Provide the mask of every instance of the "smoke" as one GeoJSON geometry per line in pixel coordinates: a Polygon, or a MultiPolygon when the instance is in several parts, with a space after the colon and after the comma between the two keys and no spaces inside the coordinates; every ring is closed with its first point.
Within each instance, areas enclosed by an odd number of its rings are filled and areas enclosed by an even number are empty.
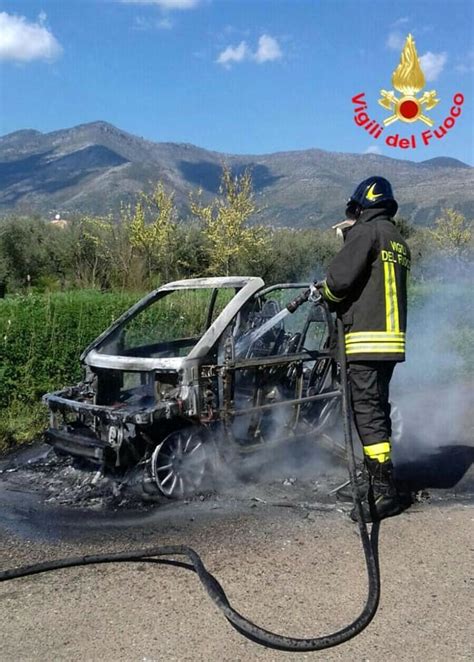
{"type": "MultiPolygon", "coordinates": [[[[393,457],[399,476],[417,487],[454,487],[461,479],[464,486],[471,480],[466,476],[473,461],[474,437],[474,391],[473,387],[474,357],[474,306],[472,300],[474,268],[465,264],[460,269],[458,262],[438,259],[436,263],[418,265],[418,271],[430,275],[428,280],[414,279],[409,298],[409,305],[406,362],[397,366],[391,388],[391,398],[398,408],[403,424],[403,433],[400,440],[394,440],[393,457]]],[[[242,463],[254,480],[263,482],[288,477],[304,480],[316,479],[327,472],[337,472],[341,465],[338,457],[322,451],[316,436],[309,433],[309,444],[287,443],[280,446],[276,454],[271,445],[242,463]]],[[[284,427],[284,404],[273,413],[273,441],[284,427]]],[[[342,433],[334,440],[342,443],[342,433]]]]}
{"type": "MultiPolygon", "coordinates": [[[[346,480],[347,474],[344,462],[336,456],[332,455],[330,448],[333,442],[326,436],[325,441],[326,447],[321,442],[321,438],[311,434],[306,437],[291,438],[290,433],[286,439],[268,439],[258,448],[244,450],[230,459],[228,454],[223,454],[213,474],[203,487],[221,494],[246,499],[258,496],[267,499],[278,498],[305,498],[303,493],[312,492],[311,500],[318,491],[317,500],[324,499],[330,489],[346,480]]],[[[275,411],[274,420],[277,425],[278,415],[275,411]]]]}
{"type": "MultiPolygon", "coordinates": [[[[285,305],[296,295],[295,290],[284,290],[278,294],[270,294],[270,300],[266,302],[260,314],[249,315],[246,324],[241,325],[235,338],[235,352],[237,357],[260,358],[263,362],[264,369],[238,369],[235,374],[234,406],[237,412],[242,412],[257,405],[273,405],[272,409],[236,415],[231,425],[231,434],[236,441],[227,440],[228,445],[234,445],[234,455],[229,459],[229,449],[223,453],[227,458],[214,472],[214,485],[219,492],[237,491],[241,495],[248,495],[257,485],[262,489],[275,482],[289,486],[298,481],[314,481],[341,465],[340,456],[335,456],[327,450],[335,445],[333,440],[315,433],[324,403],[313,403],[304,407],[299,416],[298,424],[295,428],[295,406],[286,404],[286,400],[298,397],[296,391],[297,381],[295,367],[288,364],[265,366],[265,357],[271,359],[296,351],[297,345],[293,343],[296,329],[302,331],[309,312],[306,304],[301,319],[295,322],[299,315],[291,316],[285,305]]],[[[305,364],[307,386],[313,361],[305,364]]],[[[323,385],[331,391],[330,379],[323,385]]],[[[342,433],[337,431],[338,441],[342,443],[342,433]]],[[[303,391],[302,396],[309,395],[303,391]]]]}
{"type": "MultiPolygon", "coordinates": [[[[392,400],[399,408],[403,422],[403,434],[399,443],[393,445],[393,457],[399,477],[413,487],[431,487],[453,489],[457,492],[473,491],[474,485],[470,468],[474,460],[474,391],[473,387],[474,327],[474,307],[472,302],[473,266],[457,269],[457,264],[444,262],[442,273],[438,262],[436,278],[428,282],[414,284],[409,303],[406,363],[397,366],[391,386],[392,400]]],[[[433,264],[426,266],[425,272],[434,273],[433,264]]]]}
{"type": "Polygon", "coordinates": [[[442,279],[428,285],[415,286],[408,317],[407,352],[407,361],[396,369],[393,385],[393,391],[400,403],[405,419],[405,427],[419,439],[429,444],[448,443],[460,437],[466,430],[473,402],[472,391],[472,378],[474,327],[474,307],[472,301],[472,274],[459,275],[453,279],[454,268],[450,278],[442,279]]]}

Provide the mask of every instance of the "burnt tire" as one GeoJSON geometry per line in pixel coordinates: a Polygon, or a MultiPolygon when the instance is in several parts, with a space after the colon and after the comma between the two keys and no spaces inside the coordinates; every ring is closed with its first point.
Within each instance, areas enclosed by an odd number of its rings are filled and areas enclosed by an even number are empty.
{"type": "Polygon", "coordinates": [[[212,446],[208,442],[205,431],[201,428],[191,426],[171,432],[155,449],[150,460],[150,471],[152,479],[161,494],[170,499],[182,499],[204,489],[211,474],[212,460],[212,446]]]}

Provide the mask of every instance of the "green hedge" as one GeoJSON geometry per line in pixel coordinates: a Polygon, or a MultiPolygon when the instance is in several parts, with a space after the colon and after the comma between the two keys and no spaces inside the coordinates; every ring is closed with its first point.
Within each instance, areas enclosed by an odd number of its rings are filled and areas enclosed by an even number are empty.
{"type": "Polygon", "coordinates": [[[83,349],[116,318],[140,298],[138,294],[103,293],[96,291],[71,291],[63,293],[19,295],[0,300],[0,446],[4,447],[29,438],[44,425],[46,410],[39,402],[42,394],[79,380],[81,376],[79,356],[83,349]]]}

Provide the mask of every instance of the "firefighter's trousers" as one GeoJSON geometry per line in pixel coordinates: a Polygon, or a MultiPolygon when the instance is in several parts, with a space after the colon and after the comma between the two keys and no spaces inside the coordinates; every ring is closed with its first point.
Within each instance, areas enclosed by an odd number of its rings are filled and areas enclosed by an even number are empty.
{"type": "Polygon", "coordinates": [[[357,362],[349,362],[349,376],[353,413],[357,431],[364,447],[390,441],[391,433],[391,427],[389,393],[389,386],[396,363],[392,361],[371,361],[357,362]]]}

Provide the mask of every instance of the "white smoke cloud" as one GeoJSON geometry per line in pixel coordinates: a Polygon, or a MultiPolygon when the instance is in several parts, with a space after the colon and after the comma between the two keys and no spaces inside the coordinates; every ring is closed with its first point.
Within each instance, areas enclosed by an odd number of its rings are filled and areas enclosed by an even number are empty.
{"type": "Polygon", "coordinates": [[[438,258],[416,266],[416,271],[423,270],[424,285],[418,281],[408,316],[407,362],[396,369],[394,381],[395,400],[400,406],[407,438],[416,442],[421,449],[432,448],[457,443],[466,443],[471,432],[469,443],[472,445],[473,398],[470,354],[469,348],[472,343],[472,330],[474,322],[474,308],[466,304],[468,294],[471,290],[474,274],[466,264],[463,268],[454,260],[438,258]],[[444,280],[436,280],[443,275],[444,280]]]}

